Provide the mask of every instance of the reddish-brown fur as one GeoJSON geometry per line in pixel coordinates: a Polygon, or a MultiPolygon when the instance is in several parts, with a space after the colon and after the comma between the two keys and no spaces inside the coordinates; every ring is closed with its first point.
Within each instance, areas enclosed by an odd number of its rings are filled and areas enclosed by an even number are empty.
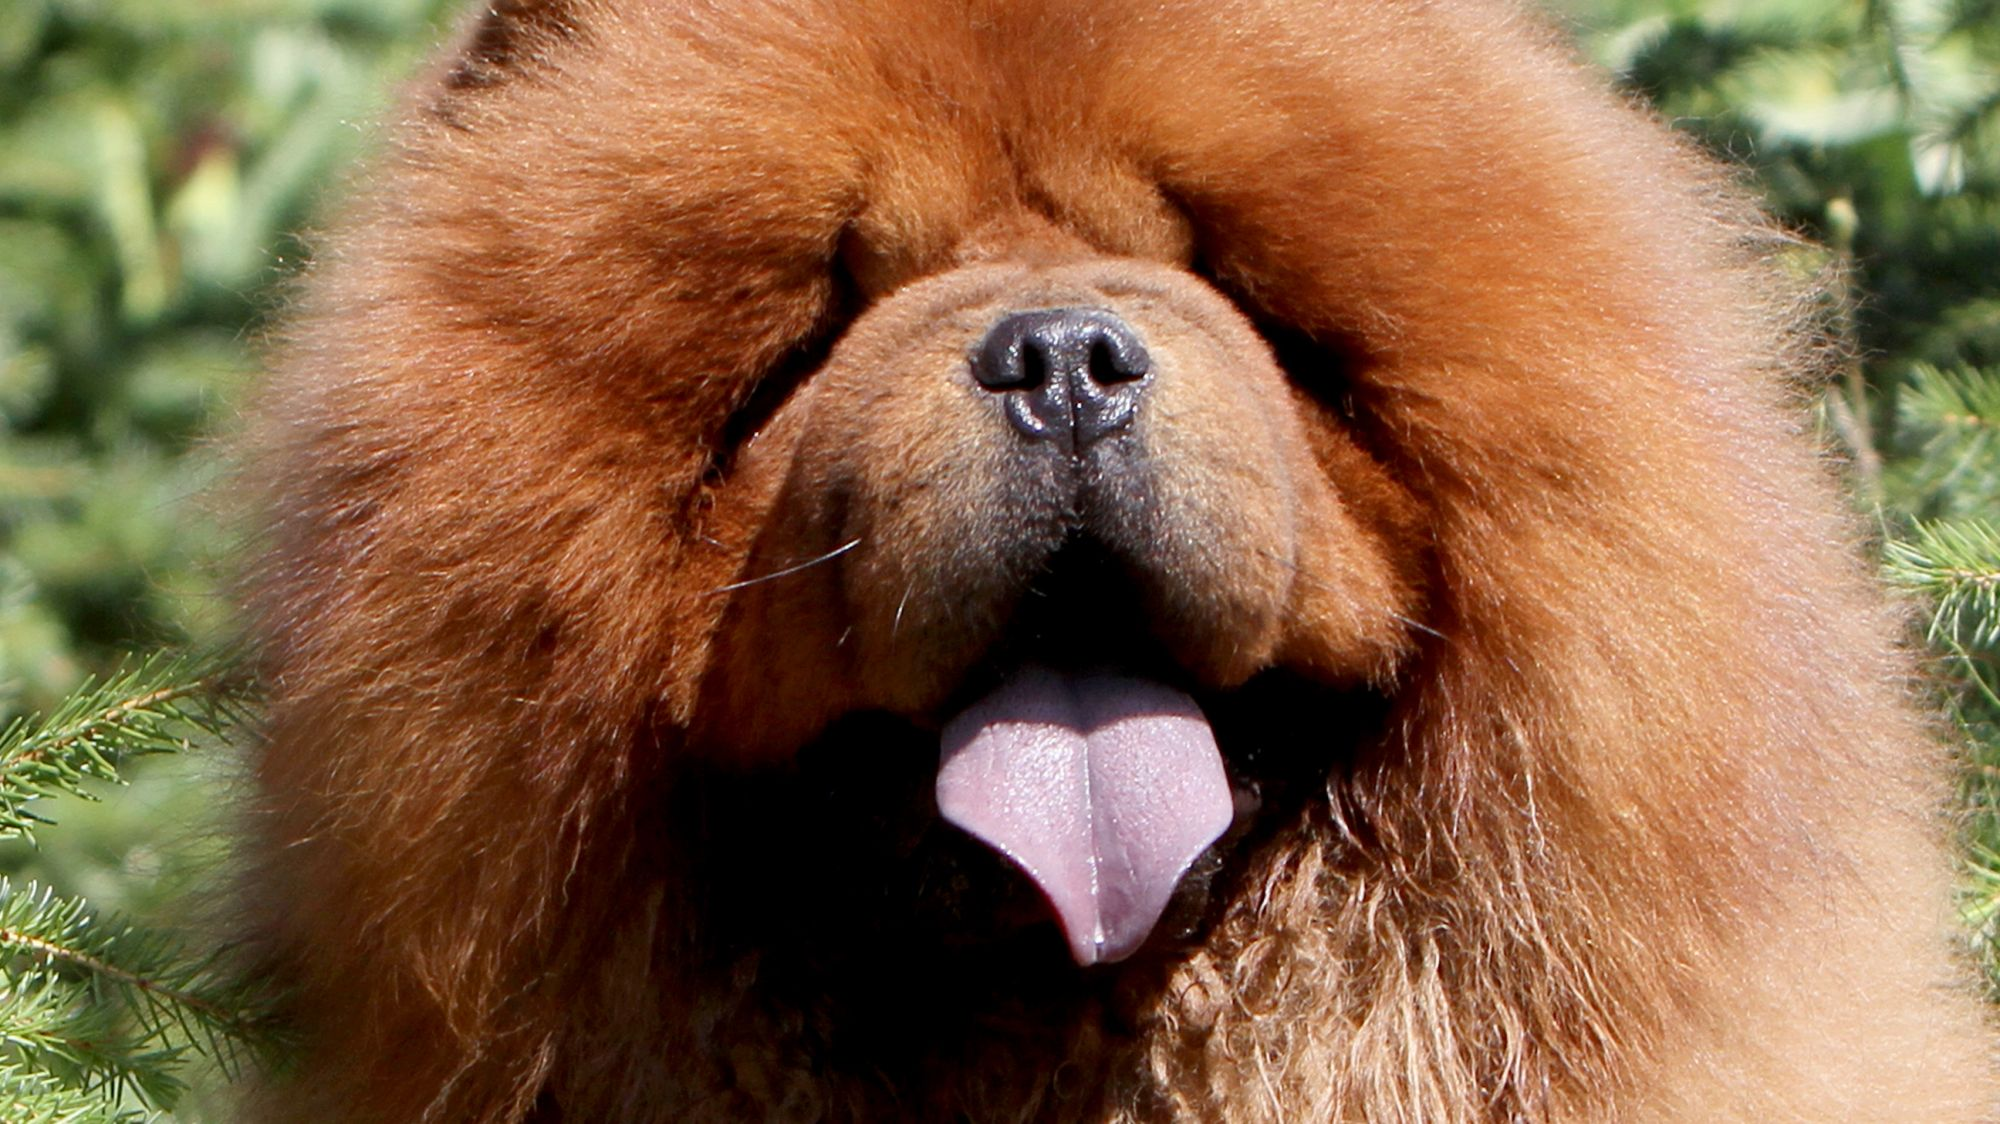
{"type": "Polygon", "coordinates": [[[251,431],[269,546],[251,588],[272,697],[253,897],[309,1038],[298,1071],[267,1086],[260,1119],[309,1121],[1021,1120],[1974,1120],[1993,1107],[1987,1025],[1949,946],[1940,754],[1910,702],[1894,616],[1862,570],[1840,502],[1799,423],[1803,301],[1767,259],[1778,241],[1721,177],[1579,67],[1509,3],[1340,0],[518,0],[420,88],[317,270],[251,431]],[[1167,375],[1149,432],[1167,526],[1140,575],[1159,640],[1201,686],[1226,692],[1266,666],[1388,701],[1379,728],[1296,718],[1297,752],[1330,778],[1234,854],[1200,920],[1127,965],[1085,972],[1013,946],[934,950],[817,860],[776,796],[801,749],[845,712],[883,710],[927,729],[1006,617],[1021,580],[974,547],[1009,534],[1000,431],[941,382],[999,310],[1071,301],[1110,306],[1144,330],[1167,375]],[[743,442],[729,423],[757,382],[841,342],[743,442]],[[1288,343],[1282,372],[1252,326],[1288,343]]]}

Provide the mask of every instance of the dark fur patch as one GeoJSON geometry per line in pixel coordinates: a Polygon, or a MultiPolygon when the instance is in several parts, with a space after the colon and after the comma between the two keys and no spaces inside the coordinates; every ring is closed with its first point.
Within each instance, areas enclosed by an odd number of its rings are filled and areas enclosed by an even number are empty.
{"type": "Polygon", "coordinates": [[[485,89],[499,84],[554,43],[574,39],[577,29],[567,0],[493,0],[477,18],[457,64],[447,73],[443,84],[451,91],[485,89]]]}

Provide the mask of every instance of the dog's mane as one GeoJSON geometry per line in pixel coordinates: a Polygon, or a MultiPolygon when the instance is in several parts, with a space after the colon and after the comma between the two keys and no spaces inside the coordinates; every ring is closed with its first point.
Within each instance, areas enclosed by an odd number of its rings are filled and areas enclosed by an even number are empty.
{"type": "Polygon", "coordinates": [[[1787,240],[1715,168],[1600,87],[1547,29],[1495,4],[761,2],[503,4],[455,69],[423,81],[323,258],[253,420],[250,480],[272,545],[250,586],[274,701],[261,772],[268,864],[255,884],[317,1040],[306,1073],[272,1094],[275,1118],[482,1120],[635,1119],[669,1103],[718,1119],[782,1118],[1528,1120],[1815,1115],[1812,1088],[1865,1089],[1888,1117],[1984,1079],[1967,1071],[1846,1073],[1852,1043],[1979,1036],[1973,1004],[1912,1005],[1955,988],[1931,917],[1895,912],[1862,943],[1841,916],[1922,891],[1942,903],[1940,751],[1905,701],[1911,669],[1800,412],[1818,351],[1813,283],[1786,279],[1787,240]],[[706,945],[658,814],[673,803],[680,748],[737,560],[707,544],[728,420],[763,377],[848,316],[841,285],[885,289],[952,265],[967,232],[1029,214],[1110,255],[1193,265],[1253,319],[1349,354],[1357,430],[1422,503],[1424,628],[1379,685],[1393,700],[1384,731],[1311,809],[1260,847],[1200,949],[1161,971],[1140,1010],[1094,994],[1046,1033],[999,1036],[936,1072],[825,1054],[827,1010],[774,1006],[750,962],[706,945]],[[1762,1044],[1810,1032],[1826,1041],[1824,1073],[1762,1044]]]}

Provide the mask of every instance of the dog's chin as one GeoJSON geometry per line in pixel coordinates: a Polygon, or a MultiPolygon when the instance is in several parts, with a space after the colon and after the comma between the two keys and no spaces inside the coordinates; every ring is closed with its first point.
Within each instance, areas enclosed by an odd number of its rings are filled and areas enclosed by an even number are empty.
{"type": "Polygon", "coordinates": [[[917,717],[863,709],[840,716],[787,761],[749,768],[712,763],[686,779],[680,816],[701,845],[695,860],[709,946],[728,956],[756,953],[761,988],[808,988],[821,999],[883,997],[964,1011],[990,1011],[1081,996],[1163,976],[1163,969],[1202,944],[1230,902],[1247,889],[1245,874],[1258,847],[1301,817],[1325,810],[1329,787],[1379,740],[1389,700],[1368,687],[1322,682],[1284,667],[1269,668],[1230,688],[1208,686],[1172,659],[1168,625],[1150,618],[1135,583],[1111,554],[1082,536],[1065,546],[1023,596],[1004,633],[975,659],[943,708],[917,717]],[[1015,848],[981,840],[940,806],[940,759],[956,717],[975,710],[1026,673],[1057,679],[1108,677],[1195,704],[1222,766],[1225,804],[1215,837],[1173,874],[1172,891],[1155,919],[1114,955],[1090,955],[1044,876],[1034,876],[1015,848]]]}

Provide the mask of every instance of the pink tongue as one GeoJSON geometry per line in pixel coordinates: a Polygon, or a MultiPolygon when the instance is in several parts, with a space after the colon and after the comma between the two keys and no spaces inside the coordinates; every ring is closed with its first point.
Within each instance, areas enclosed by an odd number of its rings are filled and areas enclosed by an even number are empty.
{"type": "Polygon", "coordinates": [[[1144,942],[1188,865],[1231,824],[1232,796],[1211,731],[1193,698],[1161,684],[1103,674],[1070,674],[1033,666],[1023,670],[945,725],[936,793],[942,816],[1006,855],[1031,877],[1052,903],[1079,965],[1116,961],[1131,955],[1144,942]]]}

